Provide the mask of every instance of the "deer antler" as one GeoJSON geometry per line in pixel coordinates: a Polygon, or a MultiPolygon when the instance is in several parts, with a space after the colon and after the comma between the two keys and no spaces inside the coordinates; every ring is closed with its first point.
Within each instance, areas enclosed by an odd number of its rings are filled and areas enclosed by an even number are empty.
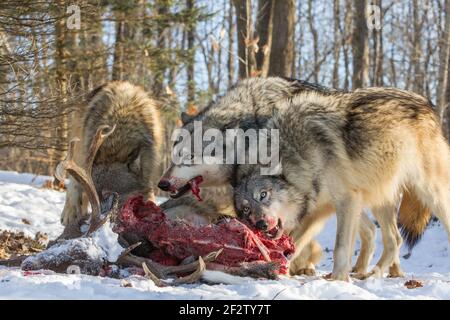
{"type": "MultiPolygon", "coordinates": [[[[199,256],[196,270],[192,273],[188,275],[183,277],[177,278],[171,283],[177,285],[184,284],[193,283],[200,279],[203,273],[206,269],[206,265],[204,261],[201,256],[199,256]]],[[[153,273],[148,266],[147,262],[142,262],[142,267],[145,273],[145,276],[150,279],[159,287],[163,287],[169,284],[169,283],[162,280],[153,273]]]]}
{"type": "Polygon", "coordinates": [[[163,286],[171,283],[160,280],[170,275],[183,274],[194,271],[193,273],[183,277],[175,279],[171,284],[177,284],[192,283],[199,279],[206,268],[206,263],[215,261],[223,249],[212,252],[202,257],[199,257],[198,261],[187,264],[175,266],[168,266],[157,263],[147,258],[135,256],[129,253],[133,249],[137,246],[136,244],[131,246],[121,255],[117,261],[117,263],[125,265],[132,265],[140,267],[143,267],[147,277],[154,281],[157,286],[163,286]]]}
{"type": "Polygon", "coordinates": [[[93,138],[89,148],[84,169],[73,161],[75,144],[81,140],[77,138],[73,139],[69,142],[69,147],[66,159],[59,163],[56,169],[55,174],[56,179],[63,181],[67,171],[71,175],[80,183],[87,194],[92,210],[91,215],[90,226],[87,235],[98,229],[103,224],[100,220],[101,207],[100,200],[98,195],[91,175],[92,173],[92,169],[96,154],[105,139],[114,132],[116,126],[111,127],[104,125],[98,128],[96,133],[93,138]]]}

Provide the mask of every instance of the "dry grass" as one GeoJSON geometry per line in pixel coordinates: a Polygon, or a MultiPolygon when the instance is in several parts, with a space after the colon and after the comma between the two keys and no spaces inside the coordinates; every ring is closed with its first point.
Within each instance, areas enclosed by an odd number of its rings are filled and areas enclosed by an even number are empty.
{"type": "Polygon", "coordinates": [[[34,239],[30,237],[26,236],[21,232],[0,231],[0,259],[8,259],[16,256],[33,254],[41,251],[45,249],[48,238],[46,234],[37,233],[34,239]]]}

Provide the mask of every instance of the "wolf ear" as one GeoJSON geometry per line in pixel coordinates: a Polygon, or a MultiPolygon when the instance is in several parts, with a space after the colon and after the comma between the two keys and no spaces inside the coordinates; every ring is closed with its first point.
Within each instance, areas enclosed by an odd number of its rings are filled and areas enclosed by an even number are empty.
{"type": "Polygon", "coordinates": [[[184,125],[191,121],[194,117],[195,116],[191,116],[186,113],[187,112],[182,112],[181,115],[181,120],[183,125],[184,125]]]}

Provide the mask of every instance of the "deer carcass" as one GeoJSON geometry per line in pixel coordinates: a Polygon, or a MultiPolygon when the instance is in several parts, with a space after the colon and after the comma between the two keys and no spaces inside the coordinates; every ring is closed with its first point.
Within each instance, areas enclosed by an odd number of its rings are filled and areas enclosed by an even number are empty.
{"type": "Polygon", "coordinates": [[[287,273],[287,257],[294,249],[290,238],[284,236],[277,240],[265,238],[264,234],[252,229],[236,219],[225,219],[216,224],[194,225],[185,221],[168,219],[162,211],[151,202],[144,203],[143,198],[139,196],[128,199],[122,208],[118,209],[118,195],[113,193],[108,195],[98,194],[92,181],[91,175],[92,165],[97,151],[105,138],[113,132],[114,128],[103,126],[98,129],[90,147],[85,168],[78,166],[73,160],[74,147],[78,140],[71,140],[66,159],[59,164],[56,171],[56,178],[62,181],[66,171],[83,186],[91,205],[91,213],[89,221],[79,221],[66,228],[62,237],[41,253],[22,259],[16,259],[24,270],[48,269],[58,272],[65,272],[74,268],[83,273],[95,275],[104,274],[109,265],[142,267],[144,273],[158,285],[166,285],[163,279],[172,276],[180,276],[170,284],[190,283],[198,280],[205,268],[218,270],[237,275],[257,277],[274,278],[280,273],[287,273]],[[145,251],[139,250],[141,257],[130,253],[146,241],[145,251]],[[136,243],[127,243],[122,239],[137,239],[136,243]]]}

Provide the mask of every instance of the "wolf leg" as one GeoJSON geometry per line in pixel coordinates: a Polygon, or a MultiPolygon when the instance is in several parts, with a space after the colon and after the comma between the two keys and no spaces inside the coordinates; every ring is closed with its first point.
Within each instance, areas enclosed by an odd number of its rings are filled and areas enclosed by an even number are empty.
{"type": "Polygon", "coordinates": [[[83,193],[82,189],[80,185],[76,180],[71,177],[68,178],[70,182],[67,187],[65,204],[61,216],[61,223],[66,226],[72,222],[78,220],[88,212],[82,212],[88,209],[83,210],[83,193]]]}
{"type": "Polygon", "coordinates": [[[398,274],[399,275],[402,273],[399,267],[399,249],[401,245],[401,237],[398,230],[396,220],[396,209],[395,205],[388,205],[373,209],[373,213],[379,224],[381,229],[383,242],[383,252],[381,257],[374,268],[369,274],[369,276],[382,277],[385,271],[392,266],[392,275],[398,274]]]}
{"type": "Polygon", "coordinates": [[[153,148],[147,147],[143,147],[140,152],[139,161],[140,163],[142,180],[144,184],[144,190],[142,190],[144,201],[150,201],[155,202],[156,199],[154,191],[154,184],[158,178],[156,174],[158,165],[155,155],[157,151],[153,148]]]}
{"type": "Polygon", "coordinates": [[[389,277],[393,278],[400,277],[404,277],[404,273],[401,268],[400,265],[400,259],[399,255],[400,253],[400,249],[403,243],[403,240],[397,228],[396,236],[398,252],[396,256],[395,257],[394,262],[389,268],[389,277]]]}
{"type": "Polygon", "coordinates": [[[361,249],[357,261],[352,270],[352,271],[358,275],[365,275],[370,262],[372,260],[375,249],[375,232],[376,230],[375,225],[370,219],[364,211],[362,211],[359,225],[358,229],[359,235],[361,242],[361,249]]]}
{"type": "MultiPolygon", "coordinates": [[[[296,229],[295,229],[290,233],[294,241],[296,250],[294,254],[289,261],[294,262],[297,258],[305,249],[310,244],[312,240],[323,227],[326,221],[329,217],[333,211],[332,206],[326,206],[323,208],[321,208],[309,213],[304,217],[302,219],[296,229]]],[[[295,268],[295,262],[292,267],[295,268]]]]}
{"type": "Polygon", "coordinates": [[[333,271],[331,275],[331,279],[336,280],[349,281],[349,275],[352,253],[354,245],[352,242],[355,230],[358,226],[358,221],[360,213],[362,210],[362,196],[357,192],[345,195],[345,197],[337,202],[336,208],[337,222],[337,229],[334,253],[334,262],[333,271]]]}
{"type": "Polygon", "coordinates": [[[322,250],[320,245],[316,240],[312,240],[299,255],[295,260],[290,263],[289,268],[290,275],[300,275],[315,276],[315,268],[316,264],[320,261],[322,254],[322,250]]]}

